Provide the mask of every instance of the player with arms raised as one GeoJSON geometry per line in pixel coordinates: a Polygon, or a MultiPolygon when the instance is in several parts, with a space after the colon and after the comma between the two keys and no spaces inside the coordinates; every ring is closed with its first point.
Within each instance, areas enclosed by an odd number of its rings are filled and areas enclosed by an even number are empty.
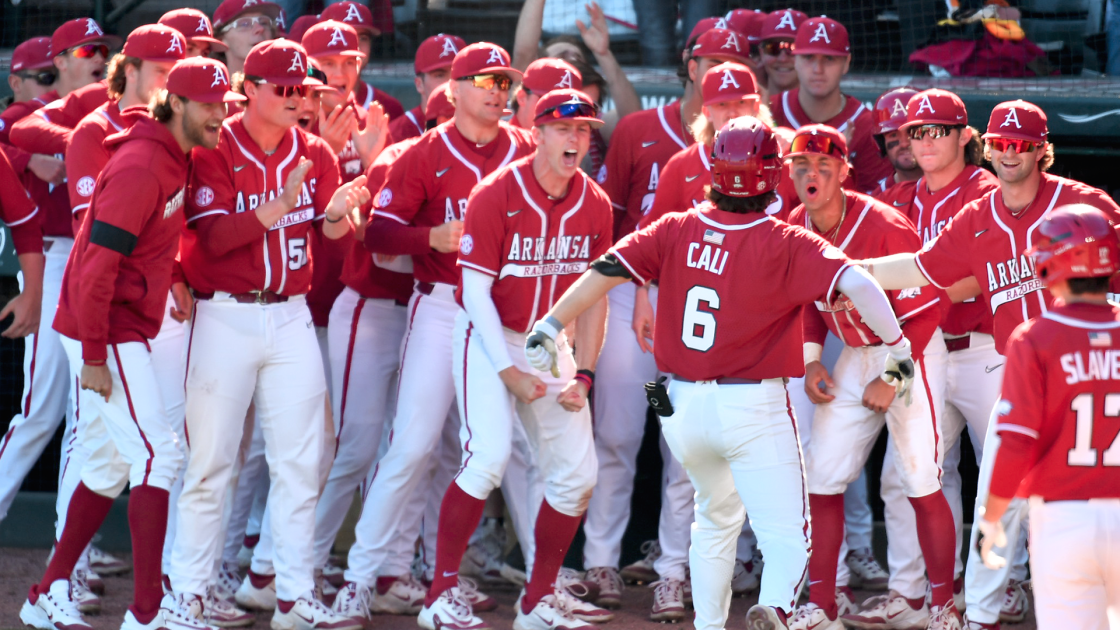
{"type": "Polygon", "coordinates": [[[772,131],[757,119],[741,116],[721,129],[715,140],[710,200],[690,211],[670,214],[624,239],[593,266],[535,326],[525,348],[533,366],[546,369],[555,362],[555,340],[564,326],[614,287],[628,281],[660,283],[655,353],[659,370],[674,377],[667,394],[659,383],[650,395],[661,410],[664,435],[675,457],[683,464],[696,490],[696,515],[690,554],[697,630],[721,629],[726,626],[738,534],[748,510],[766,562],[758,605],[749,610],[746,624],[753,630],[785,628],[809,557],[808,504],[798,438],[784,380],[804,373],[799,354],[802,305],[818,300],[830,304],[840,292],[852,299],[878,336],[898,341],[899,353],[886,361],[886,371],[913,374],[908,348],[884,292],[838,249],[800,227],[785,224],[765,215],[782,171],[781,151],[772,131]]]}

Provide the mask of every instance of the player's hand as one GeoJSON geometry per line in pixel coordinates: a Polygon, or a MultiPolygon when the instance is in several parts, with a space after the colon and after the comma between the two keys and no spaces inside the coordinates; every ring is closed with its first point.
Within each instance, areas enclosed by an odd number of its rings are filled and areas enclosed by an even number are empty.
{"type": "Polygon", "coordinates": [[[828,403],[835,399],[834,395],[829,394],[819,386],[822,381],[827,389],[833,389],[835,385],[830,376],[827,369],[820,361],[813,361],[805,365],[806,373],[804,384],[805,390],[807,395],[814,404],[828,403]]]}
{"type": "Polygon", "coordinates": [[[528,404],[544,396],[547,392],[547,386],[540,378],[530,373],[524,372],[512,366],[501,371],[499,375],[506,386],[521,403],[528,404]]]}
{"type": "Polygon", "coordinates": [[[12,323],[0,335],[6,338],[20,338],[37,333],[41,316],[42,296],[29,294],[25,291],[14,297],[0,311],[0,320],[6,319],[10,314],[14,316],[12,323]]]}
{"type": "Polygon", "coordinates": [[[1007,537],[1000,521],[991,522],[981,516],[976,522],[980,532],[977,540],[977,544],[982,562],[990,569],[999,569],[1006,565],[1007,559],[995,552],[994,548],[1005,548],[1007,544],[1007,537]]]}
{"type": "Polygon", "coordinates": [[[355,112],[348,106],[338,105],[328,113],[321,107],[319,111],[319,136],[329,145],[336,155],[342,152],[353,133],[357,131],[358,124],[355,112]]]}
{"type": "Polygon", "coordinates": [[[566,411],[573,412],[577,412],[584,408],[588,398],[589,392],[585,383],[581,380],[573,379],[566,384],[566,385],[558,396],[557,401],[566,411]]]}
{"type": "Polygon", "coordinates": [[[862,402],[864,407],[876,413],[885,413],[887,409],[894,400],[896,393],[895,386],[886,382],[880,378],[875,378],[866,387],[863,395],[862,402]]]}
{"type": "Polygon", "coordinates": [[[371,199],[371,194],[365,185],[367,180],[365,175],[361,175],[353,180],[340,186],[333,195],[325,211],[327,219],[333,222],[340,220],[344,216],[353,214],[355,210],[360,210],[371,199]]]}
{"type": "Polygon", "coordinates": [[[311,160],[301,157],[299,163],[288,175],[285,180],[282,193],[278,198],[281,202],[274,206],[271,202],[261,205],[257,210],[259,220],[269,229],[285,215],[295,209],[298,204],[305,178],[313,164],[311,160]]]}
{"type": "Polygon", "coordinates": [[[171,290],[173,304],[171,309],[169,309],[169,313],[173,320],[180,323],[184,322],[190,319],[193,313],[194,299],[186,283],[180,282],[172,283],[171,290]]]}
{"type": "Polygon", "coordinates": [[[555,377],[559,378],[559,370],[557,364],[557,351],[555,340],[563,326],[551,316],[547,316],[535,323],[525,342],[525,353],[530,366],[542,372],[548,371],[555,377]]]}
{"type": "Polygon", "coordinates": [[[439,252],[446,253],[457,252],[464,227],[464,222],[457,220],[452,220],[431,229],[429,233],[429,243],[431,248],[439,252]]]}
{"type": "Polygon", "coordinates": [[[100,395],[108,402],[112,391],[112,377],[109,368],[105,365],[93,365],[83,364],[80,375],[80,389],[92,391],[100,395]]]}
{"type": "Polygon", "coordinates": [[[58,185],[62,184],[66,177],[65,165],[64,161],[49,155],[41,154],[33,154],[28,162],[27,169],[31,171],[36,177],[45,182],[52,184],[58,185]]]}
{"type": "Polygon", "coordinates": [[[351,137],[361,160],[363,171],[368,168],[369,164],[377,157],[387,144],[389,124],[389,118],[379,102],[374,101],[367,111],[366,125],[364,129],[354,131],[351,137]]]}
{"type": "Polygon", "coordinates": [[[595,56],[602,56],[609,53],[610,37],[606,17],[600,6],[595,2],[584,5],[590,17],[590,25],[585,25],[582,20],[576,20],[576,25],[584,42],[595,56]]]}
{"type": "Polygon", "coordinates": [[[886,383],[894,385],[897,397],[903,399],[908,407],[912,401],[912,387],[915,374],[915,367],[911,357],[911,346],[908,339],[904,338],[898,343],[889,347],[889,352],[882,378],[886,383]]]}
{"type": "Polygon", "coordinates": [[[633,307],[632,330],[635,332],[640,349],[646,353],[653,353],[653,334],[655,323],[655,313],[649,298],[648,289],[642,288],[636,292],[634,308],[633,307]]]}

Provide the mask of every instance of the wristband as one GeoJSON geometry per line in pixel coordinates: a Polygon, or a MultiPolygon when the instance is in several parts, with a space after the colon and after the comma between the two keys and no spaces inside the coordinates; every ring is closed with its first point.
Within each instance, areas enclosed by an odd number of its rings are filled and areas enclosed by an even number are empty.
{"type": "Polygon", "coordinates": [[[593,387],[593,379],[585,374],[584,373],[585,371],[580,370],[573,378],[573,380],[582,382],[586,387],[589,394],[593,387]]]}
{"type": "Polygon", "coordinates": [[[105,366],[107,362],[106,360],[84,360],[84,365],[95,367],[105,366]]]}
{"type": "Polygon", "coordinates": [[[329,215],[325,215],[325,221],[332,224],[340,222],[344,219],[346,215],[345,214],[334,220],[330,219],[329,215]]]}
{"type": "Polygon", "coordinates": [[[546,316],[544,319],[537,321],[532,330],[535,332],[542,332],[553,340],[557,339],[564,326],[552,316],[546,316]]]}
{"type": "Polygon", "coordinates": [[[587,376],[591,383],[593,383],[595,379],[595,371],[588,369],[577,370],[577,375],[582,375],[587,376]]]}

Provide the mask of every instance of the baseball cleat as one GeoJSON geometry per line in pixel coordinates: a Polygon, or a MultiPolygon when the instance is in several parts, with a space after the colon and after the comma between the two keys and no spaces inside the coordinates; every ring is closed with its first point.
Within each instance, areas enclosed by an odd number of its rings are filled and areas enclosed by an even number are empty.
{"type": "Polygon", "coordinates": [[[753,562],[750,561],[744,562],[736,560],[731,581],[731,590],[733,596],[743,596],[758,589],[760,585],[760,577],[753,572],[753,562]]]}
{"type": "Polygon", "coordinates": [[[854,594],[850,587],[836,587],[835,597],[838,614],[841,617],[847,614],[858,612],[858,607],[855,603],[854,598],[854,594]]]}
{"type": "Polygon", "coordinates": [[[70,582],[66,580],[55,580],[47,592],[37,594],[33,603],[30,598],[24,601],[20,611],[20,618],[25,625],[43,630],[92,630],[92,628],[83,618],[76,602],[72,599],[70,582]]]}
{"type": "Polygon", "coordinates": [[[220,568],[217,582],[215,586],[216,594],[219,598],[232,602],[242,582],[238,567],[236,562],[223,561],[220,568]]]}
{"type": "Polygon", "coordinates": [[[623,581],[619,574],[618,570],[611,567],[596,567],[586,570],[585,579],[595,583],[599,590],[599,597],[594,603],[599,606],[610,609],[616,609],[621,607],[621,598],[624,587],[623,581]]]}
{"type": "Polygon", "coordinates": [[[1001,603],[999,621],[1005,623],[1020,623],[1025,619],[1029,606],[1029,601],[1024,589],[1024,582],[1016,580],[1010,580],[1001,603]]]}
{"type": "Polygon", "coordinates": [[[130,564],[111,555],[91,545],[89,549],[89,563],[92,570],[102,576],[109,576],[116,575],[128,572],[132,568],[130,564]]]}
{"type": "Polygon", "coordinates": [[[120,630],[214,630],[213,626],[208,626],[179,606],[178,600],[173,596],[165,596],[158,611],[151,621],[146,624],[139,623],[131,611],[127,611],[120,630]]]}
{"type": "Polygon", "coordinates": [[[527,576],[525,570],[517,568],[508,563],[503,563],[500,569],[500,574],[502,578],[518,587],[523,587],[527,581],[527,576]]]}
{"type": "Polygon", "coordinates": [[[315,570],[313,577],[314,584],[313,593],[314,597],[329,607],[332,606],[335,599],[338,593],[338,589],[329,583],[325,578],[320,570],[315,570]]]}
{"type": "Polygon", "coordinates": [[[581,576],[579,572],[563,566],[558,573],[556,581],[556,586],[563,589],[569,594],[574,597],[585,602],[593,602],[597,600],[599,596],[599,588],[597,583],[581,576]]]}
{"type": "Polygon", "coordinates": [[[945,606],[935,606],[930,609],[930,616],[928,626],[928,630],[962,630],[961,620],[959,615],[955,608],[954,604],[950,601],[945,606]]]}
{"type": "Polygon", "coordinates": [[[925,629],[930,622],[930,611],[924,600],[920,609],[914,609],[907,600],[897,592],[892,591],[886,595],[875,596],[865,600],[858,611],[843,615],[843,623],[850,628],[871,630],[925,629]]]}
{"type": "Polygon", "coordinates": [[[834,618],[829,618],[826,612],[815,603],[809,603],[797,608],[794,614],[787,622],[789,630],[845,630],[845,626],[838,616],[834,618]]]}
{"type": "Polygon", "coordinates": [[[626,583],[636,584],[650,583],[657,581],[660,577],[653,568],[653,564],[661,556],[661,549],[658,540],[652,540],[642,543],[641,550],[645,557],[625,567],[619,573],[626,583]]]}
{"type": "Polygon", "coordinates": [[[418,625],[426,630],[490,630],[491,626],[481,619],[474,615],[469,601],[465,598],[458,587],[453,587],[443,592],[430,606],[425,606],[418,615],[418,625]]]}
{"type": "Polygon", "coordinates": [[[105,585],[103,580],[99,574],[91,570],[87,570],[85,578],[86,583],[90,590],[99,595],[105,595],[105,585]]]}
{"type": "Polygon", "coordinates": [[[371,617],[371,592],[368,587],[354,582],[348,582],[340,588],[331,609],[337,614],[363,624],[371,617]]]}
{"type": "Polygon", "coordinates": [[[463,557],[460,567],[460,575],[476,578],[484,584],[506,583],[506,579],[501,574],[504,553],[507,542],[507,536],[504,528],[497,519],[488,518],[483,521],[478,530],[481,534],[476,541],[469,545],[463,557]]]}
{"type": "Polygon", "coordinates": [[[882,591],[887,590],[888,586],[889,575],[877,561],[869,548],[850,551],[846,559],[850,572],[849,584],[850,588],[876,591],[882,591]]]}
{"type": "Polygon", "coordinates": [[[787,626],[784,619],[784,615],[779,613],[775,608],[759,604],[756,604],[749,609],[746,616],[746,624],[748,630],[785,630],[787,626]]]}
{"type": "Polygon", "coordinates": [[[985,623],[968,619],[967,613],[965,614],[962,623],[962,628],[965,630],[1001,630],[1001,625],[998,621],[994,623],[985,623]]]}
{"type": "MultiPolygon", "coordinates": [[[[472,611],[485,612],[492,611],[498,607],[497,601],[493,598],[483,593],[479,590],[476,582],[469,578],[460,576],[458,579],[458,587],[463,596],[468,600],[471,605],[472,611]]],[[[420,598],[421,604],[427,591],[424,591],[420,598]]]]}
{"type": "MultiPolygon", "coordinates": [[[[614,613],[610,611],[590,603],[585,602],[573,596],[567,591],[558,587],[553,589],[555,596],[569,609],[574,617],[583,621],[591,623],[604,623],[610,621],[614,618],[614,613]]],[[[520,596],[516,605],[520,609],[520,596]]]]}
{"type": "Polygon", "coordinates": [[[361,622],[353,619],[349,619],[335,613],[321,602],[315,599],[309,593],[293,602],[288,612],[284,613],[277,607],[272,618],[270,626],[274,630],[362,630],[363,626],[361,622]]]}
{"type": "Polygon", "coordinates": [[[685,618],[685,605],[683,599],[683,581],[671,578],[666,578],[650,584],[654,589],[654,599],[649,619],[656,621],[677,623],[685,618]]]}
{"type": "Polygon", "coordinates": [[[255,623],[255,615],[239,608],[230,601],[217,596],[215,587],[211,587],[210,593],[204,600],[202,610],[202,621],[209,625],[221,628],[232,628],[250,626],[255,623]]]}
{"type": "Polygon", "coordinates": [[[586,630],[592,628],[590,624],[575,617],[567,606],[565,601],[554,594],[548,594],[541,599],[528,614],[523,613],[520,602],[517,606],[517,615],[513,624],[513,630],[586,630]]]}
{"type": "Polygon", "coordinates": [[[369,609],[371,613],[407,615],[418,615],[423,606],[426,593],[426,589],[409,573],[395,579],[383,593],[380,586],[370,592],[369,609]]]}
{"type": "Polygon", "coordinates": [[[276,608],[277,602],[275,576],[261,576],[250,571],[240,585],[235,595],[235,601],[237,605],[247,610],[271,611],[276,608]]]}
{"type": "Polygon", "coordinates": [[[88,572],[83,569],[75,569],[71,577],[70,583],[71,587],[71,597],[77,605],[80,612],[90,614],[98,614],[101,610],[101,601],[98,595],[89,588],[87,580],[88,572]]]}
{"type": "Polygon", "coordinates": [[[323,569],[322,573],[325,580],[336,588],[341,588],[346,582],[344,575],[345,570],[341,567],[336,565],[329,561],[323,569]]]}

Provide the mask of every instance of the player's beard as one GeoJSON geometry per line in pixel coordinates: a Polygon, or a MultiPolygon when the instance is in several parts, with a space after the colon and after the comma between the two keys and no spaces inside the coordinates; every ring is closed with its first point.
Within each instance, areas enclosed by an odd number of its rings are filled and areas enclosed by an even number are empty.
{"type": "Polygon", "coordinates": [[[184,115],[182,121],[182,131],[184,136],[191,144],[209,149],[215,148],[210,146],[210,142],[204,128],[210,119],[194,120],[191,116],[184,115]]]}

